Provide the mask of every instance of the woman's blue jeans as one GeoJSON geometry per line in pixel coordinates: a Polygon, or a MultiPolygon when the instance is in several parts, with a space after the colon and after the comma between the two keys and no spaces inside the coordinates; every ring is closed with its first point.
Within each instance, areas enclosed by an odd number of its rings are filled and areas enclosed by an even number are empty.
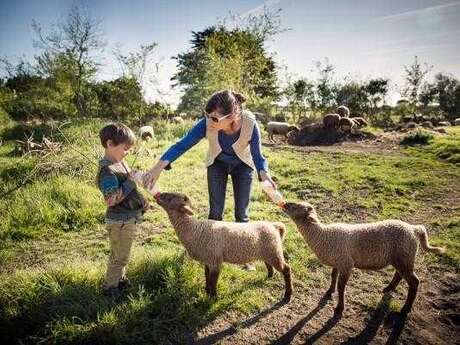
{"type": "Polygon", "coordinates": [[[210,209],[208,218],[215,220],[222,220],[224,212],[226,189],[229,174],[232,180],[235,204],[235,209],[234,213],[236,222],[249,222],[249,203],[253,177],[253,172],[252,168],[242,162],[234,167],[230,167],[226,164],[216,160],[212,165],[207,168],[207,173],[209,200],[210,209]]]}

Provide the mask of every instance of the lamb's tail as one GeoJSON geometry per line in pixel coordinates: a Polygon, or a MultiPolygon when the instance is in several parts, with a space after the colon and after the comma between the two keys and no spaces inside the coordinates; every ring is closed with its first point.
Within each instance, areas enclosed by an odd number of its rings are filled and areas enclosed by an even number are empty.
{"type": "Polygon", "coordinates": [[[439,254],[441,254],[445,252],[445,248],[431,246],[428,241],[428,237],[426,229],[423,225],[416,225],[418,226],[414,226],[415,233],[417,236],[419,240],[420,244],[422,248],[423,249],[427,251],[439,254]]]}
{"type": "Polygon", "coordinates": [[[283,240],[285,235],[286,230],[286,226],[281,222],[275,222],[273,224],[278,231],[279,231],[281,239],[283,240]]]}

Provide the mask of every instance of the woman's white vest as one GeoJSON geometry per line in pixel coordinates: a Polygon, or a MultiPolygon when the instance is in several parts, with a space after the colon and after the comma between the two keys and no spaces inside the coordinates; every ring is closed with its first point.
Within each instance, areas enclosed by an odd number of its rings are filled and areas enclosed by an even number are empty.
{"type": "MultiPolygon", "coordinates": [[[[255,116],[249,111],[244,110],[242,113],[242,125],[239,138],[232,146],[237,157],[249,166],[254,170],[256,170],[250,150],[250,142],[256,122],[255,116]]],[[[206,159],[206,168],[213,164],[215,159],[222,151],[221,147],[218,140],[218,131],[210,126],[212,120],[206,118],[206,137],[209,143],[209,148],[206,159]]]]}

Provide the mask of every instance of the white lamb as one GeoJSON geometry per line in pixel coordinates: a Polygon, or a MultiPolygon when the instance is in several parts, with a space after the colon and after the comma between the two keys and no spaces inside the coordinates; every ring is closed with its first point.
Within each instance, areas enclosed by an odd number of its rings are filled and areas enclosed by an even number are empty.
{"type": "Polygon", "coordinates": [[[287,134],[292,131],[293,131],[299,132],[299,128],[298,127],[285,122],[279,122],[269,121],[266,128],[268,133],[269,140],[273,142],[274,140],[273,135],[277,134],[280,135],[284,135],[287,139],[287,134]]]}
{"type": "Polygon", "coordinates": [[[401,312],[405,313],[409,312],[416,296],[419,283],[419,279],[414,272],[414,263],[419,243],[425,250],[437,253],[443,252],[442,248],[429,246],[426,228],[421,225],[413,225],[397,220],[387,220],[373,223],[357,224],[349,224],[337,223],[325,225],[321,223],[313,206],[307,203],[295,203],[287,202],[283,209],[296,224],[298,229],[311,249],[322,263],[333,267],[331,279],[331,285],[325,296],[330,297],[335,290],[338,276],[338,284],[339,300],[335,311],[335,315],[341,315],[344,309],[344,290],[353,268],[357,268],[369,270],[379,270],[391,264],[396,270],[392,280],[382,292],[388,292],[394,290],[403,278],[408,282],[409,288],[408,296],[401,312]]]}
{"type": "Polygon", "coordinates": [[[217,296],[217,283],[222,263],[244,264],[257,260],[261,260],[265,262],[268,272],[268,277],[273,276],[273,268],[282,273],[285,281],[285,289],[284,302],[289,301],[293,292],[290,266],[286,263],[283,253],[282,242],[286,227],[281,223],[263,222],[235,223],[211,220],[198,220],[194,218],[190,200],[187,196],[177,193],[161,193],[156,198],[159,205],[166,211],[180,241],[184,246],[191,257],[205,265],[206,293],[212,296],[217,296]]]}
{"type": "Polygon", "coordinates": [[[152,126],[142,126],[139,130],[139,135],[142,140],[146,140],[153,139],[154,135],[154,131],[152,126]]]}

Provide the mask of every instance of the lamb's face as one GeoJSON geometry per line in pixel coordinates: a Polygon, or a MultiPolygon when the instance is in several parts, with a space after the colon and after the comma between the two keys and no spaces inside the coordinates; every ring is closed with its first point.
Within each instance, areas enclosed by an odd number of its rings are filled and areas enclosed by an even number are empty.
{"type": "Polygon", "coordinates": [[[167,211],[177,211],[181,213],[190,214],[188,215],[193,215],[193,211],[191,209],[191,201],[186,195],[178,193],[172,193],[162,192],[157,198],[157,203],[167,211]]]}
{"type": "Polygon", "coordinates": [[[284,205],[283,209],[288,215],[291,218],[295,221],[305,222],[306,221],[314,221],[317,219],[316,212],[314,208],[311,204],[304,202],[300,203],[288,202],[284,205]]]}

